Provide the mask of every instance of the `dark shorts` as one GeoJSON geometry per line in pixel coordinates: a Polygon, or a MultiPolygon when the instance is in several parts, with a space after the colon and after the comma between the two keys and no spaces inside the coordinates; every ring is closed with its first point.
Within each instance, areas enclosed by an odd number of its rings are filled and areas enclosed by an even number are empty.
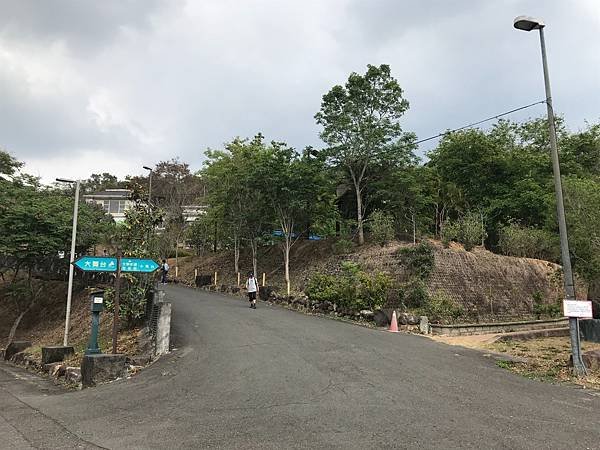
{"type": "Polygon", "coordinates": [[[249,301],[252,301],[256,299],[256,292],[248,292],[249,301]]]}

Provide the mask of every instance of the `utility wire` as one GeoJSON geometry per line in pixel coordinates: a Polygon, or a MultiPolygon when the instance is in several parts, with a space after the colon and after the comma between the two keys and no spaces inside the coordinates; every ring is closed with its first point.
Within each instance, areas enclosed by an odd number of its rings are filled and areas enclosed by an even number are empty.
{"type": "Polygon", "coordinates": [[[536,105],[546,103],[546,100],[542,100],[531,104],[514,109],[482,120],[477,122],[472,123],[455,129],[449,130],[431,137],[430,137],[414,142],[415,145],[434,139],[438,138],[450,133],[473,127],[480,124],[511,114],[515,112],[529,108],[536,105]]]}

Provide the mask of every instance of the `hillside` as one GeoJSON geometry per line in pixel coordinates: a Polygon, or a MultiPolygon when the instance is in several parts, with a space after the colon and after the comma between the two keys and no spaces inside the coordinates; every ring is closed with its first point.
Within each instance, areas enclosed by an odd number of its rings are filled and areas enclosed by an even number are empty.
{"type": "MultiPolygon", "coordinates": [[[[562,282],[560,267],[550,262],[533,259],[502,256],[480,248],[468,252],[456,244],[446,248],[439,243],[432,241],[435,261],[433,272],[427,284],[429,294],[443,293],[462,306],[474,320],[501,320],[515,318],[533,317],[534,298],[546,304],[555,303],[562,297],[562,282]]],[[[398,242],[390,243],[384,247],[369,245],[345,255],[334,255],[331,241],[302,241],[292,248],[291,263],[292,289],[297,292],[302,291],[311,275],[315,273],[336,273],[342,261],[355,261],[368,271],[385,271],[399,282],[406,281],[406,271],[399,259],[398,250],[411,244],[398,242]]],[[[202,256],[179,258],[179,279],[189,284],[193,284],[194,268],[203,275],[218,273],[218,284],[236,285],[237,277],[233,270],[233,258],[231,252],[207,253],[202,256]]],[[[281,251],[276,247],[269,247],[259,258],[259,273],[266,272],[267,284],[283,290],[284,281],[281,251]]],[[[242,280],[251,267],[249,255],[243,253],[240,262],[242,280]]],[[[391,295],[387,306],[396,307],[394,299],[391,295]]],[[[584,299],[586,294],[583,285],[580,293],[584,299]]]]}
{"type": "MultiPolygon", "coordinates": [[[[39,358],[41,346],[62,345],[64,333],[65,307],[67,287],[67,283],[62,281],[50,281],[34,280],[36,288],[44,288],[39,301],[23,318],[15,336],[15,340],[27,340],[32,342],[32,347],[27,351],[39,358]]],[[[87,345],[90,333],[91,323],[90,303],[88,291],[79,287],[76,282],[74,289],[72,304],[70,337],[69,344],[74,346],[76,353],[72,360],[77,360],[81,357],[87,345]]],[[[7,343],[8,334],[17,314],[4,285],[0,285],[0,348],[4,348],[7,343]]],[[[104,312],[101,316],[99,342],[101,350],[111,352],[112,314],[104,312]]],[[[124,330],[119,333],[119,351],[128,354],[135,354],[137,350],[136,337],[139,329],[124,330]]]]}

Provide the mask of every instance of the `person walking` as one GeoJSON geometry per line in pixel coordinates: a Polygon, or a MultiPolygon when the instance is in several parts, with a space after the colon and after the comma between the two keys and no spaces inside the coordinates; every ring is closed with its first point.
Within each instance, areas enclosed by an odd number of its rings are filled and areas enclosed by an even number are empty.
{"type": "Polygon", "coordinates": [[[169,268],[169,266],[165,258],[164,260],[163,258],[162,263],[161,269],[162,273],[161,282],[163,284],[167,284],[167,279],[169,268]]]}
{"type": "Polygon", "coordinates": [[[248,273],[248,278],[246,282],[246,288],[248,293],[248,297],[250,304],[250,308],[256,309],[256,299],[259,288],[258,283],[252,272],[248,273]]]}

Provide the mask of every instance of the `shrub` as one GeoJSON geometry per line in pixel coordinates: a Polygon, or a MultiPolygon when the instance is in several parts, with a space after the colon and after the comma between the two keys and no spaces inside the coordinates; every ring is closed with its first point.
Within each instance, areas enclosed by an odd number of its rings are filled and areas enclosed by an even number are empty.
{"type": "Polygon", "coordinates": [[[543,316],[552,318],[561,316],[562,312],[561,306],[559,302],[551,303],[544,303],[543,299],[543,295],[540,291],[536,291],[533,295],[533,312],[535,316],[539,319],[543,316]]]}
{"type": "Polygon", "coordinates": [[[425,307],[429,301],[429,295],[427,291],[424,283],[420,280],[415,280],[405,286],[407,287],[403,291],[403,302],[406,307],[410,309],[417,309],[425,307]]]}
{"type": "Polygon", "coordinates": [[[480,215],[475,212],[469,212],[455,221],[446,221],[442,230],[442,242],[447,246],[451,240],[463,244],[466,250],[468,251],[472,250],[475,246],[481,244],[487,236],[487,233],[484,228],[480,215]]]}
{"type": "Polygon", "coordinates": [[[421,280],[428,280],[434,268],[435,262],[433,247],[428,243],[424,242],[414,246],[408,247],[404,247],[399,250],[400,260],[401,264],[408,270],[409,274],[421,280]]]}
{"type": "Polygon", "coordinates": [[[353,242],[349,239],[345,238],[340,238],[332,245],[332,249],[333,253],[337,255],[346,254],[350,253],[353,250],[354,246],[353,242]]]}
{"type": "Polygon", "coordinates": [[[431,321],[443,321],[456,320],[464,314],[464,310],[462,306],[458,304],[446,294],[442,292],[437,292],[428,298],[428,300],[422,311],[426,314],[431,321]]]}
{"type": "MultiPolygon", "coordinates": [[[[119,316],[127,328],[140,324],[145,315],[146,301],[149,292],[150,284],[141,276],[137,276],[129,273],[121,274],[121,286],[119,306],[119,316]]],[[[112,287],[105,290],[104,298],[107,311],[112,312],[114,307],[115,290],[112,287]]]]}
{"type": "Polygon", "coordinates": [[[542,259],[553,261],[558,261],[560,256],[559,238],[556,235],[545,230],[528,227],[522,225],[518,223],[513,222],[501,228],[499,239],[499,246],[502,253],[511,256],[526,257],[542,259]]]}
{"type": "Polygon", "coordinates": [[[368,225],[372,238],[375,242],[383,246],[394,238],[394,218],[390,215],[380,210],[376,210],[370,214],[368,225]]]}
{"type": "Polygon", "coordinates": [[[313,300],[320,302],[328,301],[335,302],[339,299],[339,285],[335,276],[323,274],[315,274],[310,279],[304,292],[313,300]]]}
{"type": "Polygon", "coordinates": [[[387,294],[393,283],[392,279],[387,275],[381,272],[370,274],[362,271],[357,264],[345,261],[342,265],[342,272],[340,276],[335,276],[324,274],[315,274],[308,282],[305,292],[311,300],[319,302],[329,301],[339,306],[356,310],[361,309],[372,309],[383,306],[387,298],[387,294]]]}

